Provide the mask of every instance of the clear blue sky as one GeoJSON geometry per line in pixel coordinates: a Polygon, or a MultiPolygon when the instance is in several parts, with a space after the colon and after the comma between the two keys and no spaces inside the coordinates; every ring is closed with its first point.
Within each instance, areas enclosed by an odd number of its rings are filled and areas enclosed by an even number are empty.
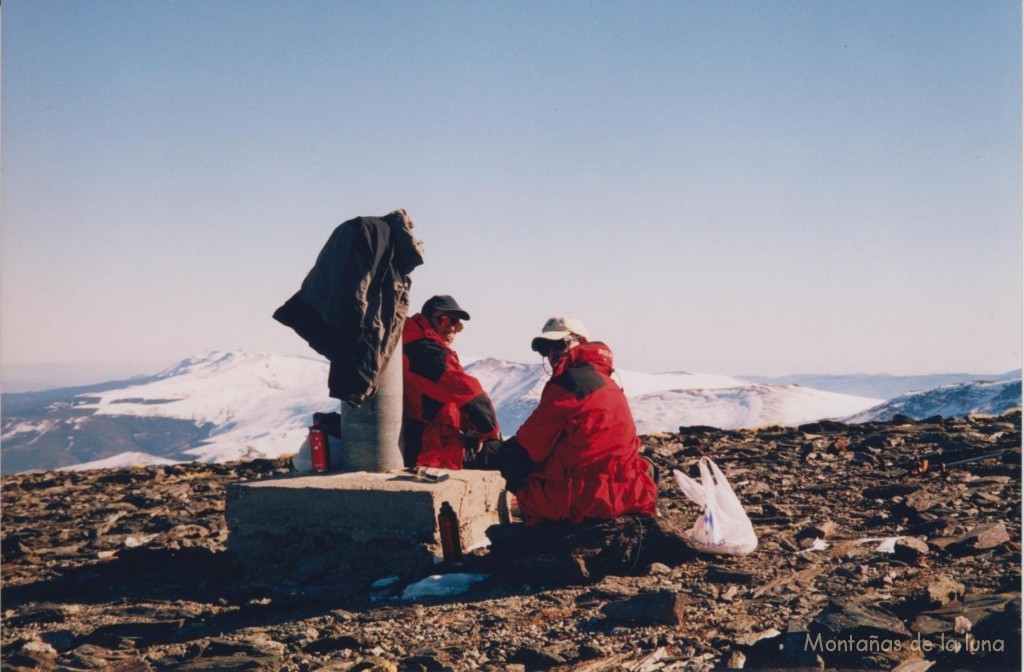
{"type": "Polygon", "coordinates": [[[575,314],[616,351],[619,367],[650,371],[683,370],[729,374],[1003,372],[1021,365],[1022,321],[1021,125],[1021,7],[1014,1],[446,2],[7,0],[2,15],[2,227],[0,233],[0,352],[5,390],[20,389],[31,374],[51,385],[154,372],[180,359],[219,348],[313,355],[303,341],[269,316],[297,288],[333,227],[351,217],[407,208],[427,249],[426,264],[413,273],[414,308],[434,293],[452,293],[474,316],[456,344],[462,354],[533,362],[527,343],[549,314],[575,314]]]}

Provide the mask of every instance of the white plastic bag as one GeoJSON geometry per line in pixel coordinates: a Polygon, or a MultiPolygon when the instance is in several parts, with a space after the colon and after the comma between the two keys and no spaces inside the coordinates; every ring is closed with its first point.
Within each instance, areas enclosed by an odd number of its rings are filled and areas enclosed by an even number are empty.
{"type": "Polygon", "coordinates": [[[702,481],[696,481],[680,471],[672,470],[675,480],[689,499],[703,507],[703,514],[698,518],[689,534],[691,540],[699,551],[724,555],[747,555],[757,547],[757,538],[750,520],[723,473],[709,457],[702,457],[698,464],[702,481]]]}

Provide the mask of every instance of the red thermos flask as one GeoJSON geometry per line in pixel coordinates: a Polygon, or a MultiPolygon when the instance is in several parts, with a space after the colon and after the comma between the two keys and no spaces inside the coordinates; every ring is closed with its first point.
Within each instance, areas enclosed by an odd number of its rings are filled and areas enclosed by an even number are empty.
{"type": "Polygon", "coordinates": [[[319,423],[315,423],[309,429],[309,439],[310,449],[313,471],[321,473],[329,471],[330,467],[330,462],[328,442],[326,433],[319,423]]]}
{"type": "Polygon", "coordinates": [[[438,523],[441,540],[443,557],[446,562],[459,563],[463,560],[457,515],[452,508],[448,501],[442,503],[438,516],[438,523]]]}

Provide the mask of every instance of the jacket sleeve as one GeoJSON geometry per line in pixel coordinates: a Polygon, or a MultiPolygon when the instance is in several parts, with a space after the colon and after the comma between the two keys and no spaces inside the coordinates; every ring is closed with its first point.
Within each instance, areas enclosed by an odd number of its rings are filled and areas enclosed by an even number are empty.
{"type": "MultiPolygon", "coordinates": [[[[488,395],[482,390],[459,409],[472,427],[484,438],[496,438],[498,434],[498,424],[494,407],[488,395]]],[[[478,380],[476,387],[480,387],[478,380]]]]}
{"type": "Polygon", "coordinates": [[[314,350],[328,359],[331,364],[328,382],[330,396],[355,404],[362,403],[378,382],[382,367],[394,348],[389,332],[400,327],[405,316],[404,295],[390,288],[397,286],[391,282],[384,282],[371,294],[374,278],[379,277],[383,256],[389,250],[388,225],[378,218],[357,218],[340,224],[332,233],[303,282],[299,291],[274,313],[274,318],[297,332],[314,350]],[[379,324],[387,325],[385,329],[375,328],[379,324]]]}
{"type": "Polygon", "coordinates": [[[514,437],[535,463],[541,463],[549,457],[572,417],[579,409],[580,403],[577,397],[560,385],[548,384],[545,388],[538,406],[522,425],[514,437]]]}
{"type": "Polygon", "coordinates": [[[461,417],[465,418],[477,432],[483,435],[496,435],[498,426],[495,410],[489,397],[475,377],[465,372],[459,364],[451,359],[443,348],[427,341],[421,341],[405,349],[409,359],[410,373],[419,377],[417,386],[421,392],[440,406],[453,404],[461,417]]]}

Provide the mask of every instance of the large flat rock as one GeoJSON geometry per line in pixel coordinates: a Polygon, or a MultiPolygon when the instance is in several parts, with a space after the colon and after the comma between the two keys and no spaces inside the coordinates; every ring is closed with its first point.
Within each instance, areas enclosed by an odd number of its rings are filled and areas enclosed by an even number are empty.
{"type": "Polygon", "coordinates": [[[437,483],[424,483],[401,471],[378,473],[362,472],[289,476],[228,485],[226,515],[229,533],[228,546],[252,571],[290,576],[298,580],[364,575],[370,578],[417,573],[430,566],[441,553],[437,514],[443,502],[449,502],[458,515],[461,539],[464,550],[484,540],[486,527],[508,519],[503,480],[496,471],[448,471],[449,478],[437,483]]]}

